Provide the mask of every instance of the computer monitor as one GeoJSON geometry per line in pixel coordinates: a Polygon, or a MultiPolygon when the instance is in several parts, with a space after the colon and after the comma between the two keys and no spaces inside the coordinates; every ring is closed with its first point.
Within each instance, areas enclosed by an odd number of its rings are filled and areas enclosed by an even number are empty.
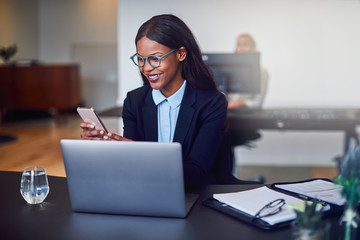
{"type": "Polygon", "coordinates": [[[261,86],[260,59],[260,52],[245,52],[243,53],[203,53],[202,56],[204,61],[208,66],[213,75],[216,84],[219,90],[225,94],[239,93],[244,94],[254,95],[260,93],[261,86]]]}

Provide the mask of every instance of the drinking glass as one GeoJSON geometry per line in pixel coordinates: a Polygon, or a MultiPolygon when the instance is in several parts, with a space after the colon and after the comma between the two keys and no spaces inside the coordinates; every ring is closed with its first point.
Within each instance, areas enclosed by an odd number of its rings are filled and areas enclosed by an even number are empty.
{"type": "Polygon", "coordinates": [[[21,194],[27,203],[31,204],[37,204],[42,203],[45,199],[49,192],[49,188],[48,181],[45,169],[44,167],[35,166],[31,167],[25,167],[22,174],[20,190],[21,194]]]}

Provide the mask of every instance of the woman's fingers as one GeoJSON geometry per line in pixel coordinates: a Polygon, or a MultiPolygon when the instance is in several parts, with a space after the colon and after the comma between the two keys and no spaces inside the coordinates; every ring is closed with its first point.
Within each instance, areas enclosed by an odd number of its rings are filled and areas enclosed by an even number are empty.
{"type": "Polygon", "coordinates": [[[84,122],[83,121],[80,125],[80,126],[83,130],[80,135],[82,139],[89,140],[101,140],[120,141],[124,141],[122,140],[128,141],[128,139],[124,138],[121,136],[114,133],[107,133],[103,130],[96,130],[94,125],[90,123],[84,122]]]}
{"type": "Polygon", "coordinates": [[[112,133],[108,133],[104,138],[106,140],[121,141],[122,141],[122,137],[116,134],[112,133]]]}
{"type": "Polygon", "coordinates": [[[96,127],[92,124],[87,122],[82,122],[80,125],[81,128],[86,128],[93,129],[96,127]]]}
{"type": "Polygon", "coordinates": [[[105,131],[101,130],[87,130],[87,128],[85,128],[80,134],[81,138],[86,139],[94,139],[96,138],[103,139],[106,135],[105,131]]]}

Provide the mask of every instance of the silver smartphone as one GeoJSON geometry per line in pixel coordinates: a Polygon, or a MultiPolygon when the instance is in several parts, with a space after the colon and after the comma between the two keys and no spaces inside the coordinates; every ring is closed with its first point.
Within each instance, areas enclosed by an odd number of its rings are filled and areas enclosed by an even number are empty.
{"type": "Polygon", "coordinates": [[[77,111],[85,123],[86,122],[93,124],[97,130],[104,130],[107,134],[108,132],[108,131],[103,123],[100,118],[96,111],[92,107],[90,108],[85,108],[79,107],[78,106],[77,111]]]}

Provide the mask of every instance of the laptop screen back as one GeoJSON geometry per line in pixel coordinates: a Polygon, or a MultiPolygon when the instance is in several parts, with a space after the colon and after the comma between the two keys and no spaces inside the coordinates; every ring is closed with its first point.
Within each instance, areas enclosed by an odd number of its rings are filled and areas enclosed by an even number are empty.
{"type": "Polygon", "coordinates": [[[186,213],[182,163],[181,145],[177,143],[133,142],[100,141],[78,140],[61,140],[61,145],[72,207],[74,211],[134,215],[177,217],[185,217],[186,213]]]}

